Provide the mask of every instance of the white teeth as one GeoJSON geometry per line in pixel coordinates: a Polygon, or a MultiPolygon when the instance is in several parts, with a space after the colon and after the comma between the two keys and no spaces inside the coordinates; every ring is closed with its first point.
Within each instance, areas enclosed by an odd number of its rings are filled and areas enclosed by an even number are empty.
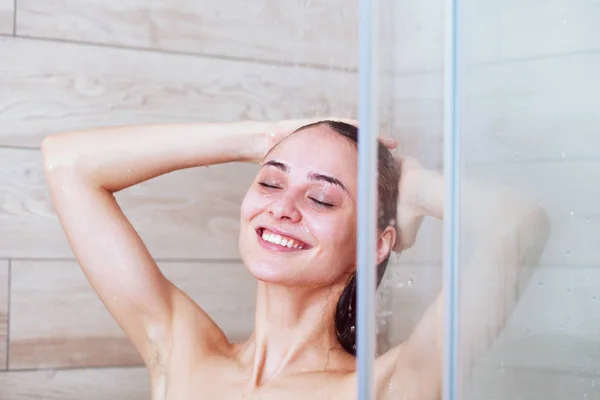
{"type": "Polygon", "coordinates": [[[262,234],[262,239],[266,241],[280,245],[284,247],[298,249],[302,249],[304,246],[300,246],[291,239],[283,238],[282,236],[267,232],[265,229],[262,234]]]}

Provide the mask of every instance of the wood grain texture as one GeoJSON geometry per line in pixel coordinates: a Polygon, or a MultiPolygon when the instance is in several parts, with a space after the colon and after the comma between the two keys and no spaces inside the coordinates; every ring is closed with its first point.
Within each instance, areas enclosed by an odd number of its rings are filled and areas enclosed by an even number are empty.
{"type": "Polygon", "coordinates": [[[99,369],[88,369],[24,371],[12,371],[0,373],[0,400],[105,400],[112,399],[135,400],[150,400],[150,381],[147,371],[143,368],[111,368],[99,369]]]}
{"type": "MultiPolygon", "coordinates": [[[[257,167],[244,164],[227,164],[206,168],[187,169],[163,176],[128,189],[116,195],[118,201],[144,240],[155,258],[238,258],[238,243],[239,209],[243,195],[254,176],[257,167]]],[[[12,149],[0,149],[0,200],[0,235],[3,239],[0,243],[0,257],[25,258],[33,257],[72,258],[73,254],[51,205],[43,173],[39,151],[12,149]]]]}
{"type": "Polygon", "coordinates": [[[49,2],[33,0],[19,0],[18,34],[39,37],[54,38],[166,50],[293,63],[329,65],[356,66],[358,55],[358,36],[357,3],[338,0],[323,2],[308,2],[304,0],[290,0],[284,4],[271,1],[253,1],[237,0],[226,3],[210,2],[152,0],[141,3],[131,0],[87,1],[85,6],[65,0],[49,2]]]}
{"type": "MultiPolygon", "coordinates": [[[[67,1],[19,0],[18,32],[24,35],[185,52],[329,66],[358,67],[358,3],[339,0],[323,2],[291,0],[283,6],[275,2],[235,0],[226,4],[188,1],[175,3],[164,0],[155,0],[139,3],[134,1],[96,0],[83,4],[67,1]]],[[[572,3],[559,0],[523,4],[517,0],[504,1],[487,0],[460,5],[462,58],[468,63],[486,63],[507,60],[566,54],[600,49],[599,29],[600,9],[593,1],[572,3]]],[[[381,1],[379,18],[382,66],[400,71],[430,71],[443,67],[444,25],[444,8],[441,0],[403,2],[381,1]]]]}
{"type": "MultiPolygon", "coordinates": [[[[246,165],[228,165],[182,171],[158,178],[126,190],[118,195],[119,202],[140,233],[154,256],[159,258],[239,258],[238,248],[239,206],[244,193],[255,171],[246,165]]],[[[599,161],[567,161],[561,162],[549,162],[502,164],[471,164],[465,172],[470,179],[506,185],[520,190],[541,202],[550,215],[552,226],[550,239],[542,256],[542,265],[592,265],[600,263],[600,252],[592,240],[600,236],[597,207],[600,191],[596,183],[600,166],[599,161]]],[[[0,156],[3,166],[0,170],[0,185],[3,201],[0,205],[0,233],[4,239],[0,243],[0,257],[64,257],[72,257],[72,253],[50,204],[41,168],[40,155],[35,151],[0,149],[0,156]]],[[[434,262],[441,260],[441,221],[429,220],[418,235],[416,246],[403,254],[403,260],[434,262]]]]}
{"type": "Polygon", "coordinates": [[[149,52],[14,38],[0,38],[0,52],[4,60],[0,65],[0,145],[37,147],[45,135],[58,131],[139,123],[172,122],[206,122],[247,120],[275,120],[293,117],[324,115],[356,115],[357,74],[332,71],[267,65],[238,61],[209,59],[195,56],[168,55],[149,52]]]}
{"type": "Polygon", "coordinates": [[[0,370],[6,369],[7,363],[7,351],[8,329],[8,315],[9,293],[9,262],[6,260],[0,260],[0,370]]]}
{"type": "Polygon", "coordinates": [[[0,34],[13,34],[14,30],[14,8],[15,0],[0,0],[0,34]]]}
{"type": "MultiPolygon", "coordinates": [[[[228,121],[244,119],[274,119],[307,115],[353,115],[356,110],[356,74],[190,57],[3,38],[0,47],[6,61],[0,67],[0,145],[37,147],[44,135],[57,131],[107,125],[186,121],[228,121]]],[[[527,62],[484,65],[469,70],[463,81],[465,97],[460,105],[463,154],[466,162],[493,162],[555,160],[600,156],[599,146],[590,146],[600,125],[600,117],[593,108],[600,100],[600,55],[590,53],[555,59],[532,60],[527,62]]],[[[398,138],[404,152],[418,157],[429,167],[440,167],[442,158],[443,82],[441,73],[383,76],[381,108],[384,121],[383,130],[398,138]]]]}
{"type": "MultiPolygon", "coordinates": [[[[139,355],[90,287],[76,262],[62,261],[14,261],[12,273],[11,322],[11,335],[9,369],[19,369],[136,365],[142,363],[139,355]]],[[[161,268],[167,277],[203,307],[221,327],[231,340],[238,341],[247,338],[252,331],[254,315],[255,281],[240,263],[172,263],[161,263],[161,268]]]]}

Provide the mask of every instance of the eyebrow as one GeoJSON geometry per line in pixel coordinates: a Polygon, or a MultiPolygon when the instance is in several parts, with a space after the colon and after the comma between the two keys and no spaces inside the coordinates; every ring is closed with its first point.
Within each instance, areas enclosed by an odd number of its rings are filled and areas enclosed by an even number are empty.
{"type": "MultiPolygon", "coordinates": [[[[337,186],[344,190],[347,193],[349,193],[347,189],[339,179],[326,175],[319,173],[312,172],[308,174],[308,178],[312,180],[319,181],[323,181],[337,186]]],[[[286,164],[274,160],[270,160],[263,164],[262,168],[269,166],[274,167],[286,173],[289,173],[290,169],[286,164]]]]}

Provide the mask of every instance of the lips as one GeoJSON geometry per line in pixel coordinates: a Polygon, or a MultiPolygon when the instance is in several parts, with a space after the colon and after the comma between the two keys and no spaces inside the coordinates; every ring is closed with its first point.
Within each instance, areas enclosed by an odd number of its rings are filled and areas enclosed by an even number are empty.
{"type": "Polygon", "coordinates": [[[304,250],[312,247],[295,236],[286,233],[275,228],[265,227],[259,227],[256,231],[262,244],[274,250],[282,250],[293,251],[304,250]]]}

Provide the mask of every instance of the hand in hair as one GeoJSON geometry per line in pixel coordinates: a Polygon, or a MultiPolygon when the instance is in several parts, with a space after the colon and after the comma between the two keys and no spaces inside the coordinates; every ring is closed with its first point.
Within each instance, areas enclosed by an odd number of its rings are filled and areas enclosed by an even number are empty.
{"type": "Polygon", "coordinates": [[[427,172],[416,159],[406,156],[401,156],[397,155],[396,159],[400,167],[399,197],[396,228],[397,232],[397,238],[393,251],[400,252],[413,246],[416,240],[417,234],[424,218],[427,214],[421,206],[422,201],[420,200],[424,195],[422,190],[427,172]]]}
{"type": "MultiPolygon", "coordinates": [[[[337,121],[353,125],[359,128],[359,121],[347,118],[323,117],[315,117],[317,118],[297,119],[292,119],[273,122],[267,122],[264,124],[263,135],[261,141],[256,148],[255,154],[252,160],[257,163],[261,162],[266,154],[276,145],[291,134],[303,127],[321,121],[337,121]]],[[[396,148],[397,142],[394,138],[380,134],[379,141],[389,149],[391,150],[396,148]]]]}

